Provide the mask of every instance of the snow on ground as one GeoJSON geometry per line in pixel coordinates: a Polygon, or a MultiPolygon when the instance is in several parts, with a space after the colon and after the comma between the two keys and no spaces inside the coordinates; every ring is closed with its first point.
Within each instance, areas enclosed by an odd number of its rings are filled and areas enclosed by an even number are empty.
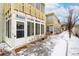
{"type": "Polygon", "coordinates": [[[78,38],[74,36],[71,36],[73,37],[69,40],[68,41],[69,45],[68,48],[69,46],[68,51],[68,55],[71,56],[79,56],[79,38],[78,38]]]}
{"type": "Polygon", "coordinates": [[[58,44],[54,47],[53,51],[55,51],[50,55],[55,56],[65,56],[66,52],[65,53],[66,49],[65,46],[66,48],[66,44],[65,40],[59,40],[58,44]],[[64,45],[64,46],[63,47],[63,45],[64,45]]]}
{"type": "MultiPolygon", "coordinates": [[[[78,47],[79,43],[79,38],[78,38],[72,34],[71,38],[69,38],[69,37],[68,33],[69,35],[68,31],[66,31],[58,35],[58,39],[59,39],[57,44],[55,46],[53,50],[54,52],[53,51],[52,56],[66,56],[66,52],[68,56],[79,56],[79,45],[78,47]],[[68,51],[67,48],[67,44],[68,44],[68,51]],[[67,43],[67,42],[68,42],[68,43],[67,43]]],[[[53,38],[52,37],[52,39],[53,39],[53,38]]]]}
{"type": "Polygon", "coordinates": [[[8,56],[12,55],[11,50],[12,50],[10,46],[7,44],[3,42],[1,43],[0,44],[0,49],[3,51],[0,51],[0,53],[1,53],[6,56],[8,56]]]}
{"type": "MultiPolygon", "coordinates": [[[[79,43],[79,38],[75,37],[77,36],[72,35],[71,38],[69,38],[68,31],[65,31],[60,34],[56,35],[52,35],[48,37],[48,41],[41,43],[43,42],[39,43],[41,42],[37,42],[36,44],[37,45],[32,48],[28,49],[23,49],[19,52],[16,54],[19,56],[66,56],[66,51],[67,53],[67,55],[70,56],[79,56],[79,45],[78,47],[79,43]],[[68,52],[67,49],[67,42],[68,44],[68,52]]],[[[5,48],[2,46],[5,46],[6,48],[9,47],[5,45],[6,44],[0,44],[0,48],[1,47],[5,48]]],[[[9,48],[8,49],[11,50],[9,48]]]]}
{"type": "MultiPolygon", "coordinates": [[[[65,42],[65,40],[63,40],[61,39],[62,37],[59,37],[58,35],[52,35],[48,37],[48,41],[46,43],[41,43],[38,45],[38,42],[35,47],[31,48],[31,49],[26,49],[24,51],[23,50],[21,52],[19,52],[20,53],[20,55],[24,55],[24,56],[33,56],[34,55],[34,56],[52,56],[54,54],[54,55],[58,55],[59,56],[59,55],[64,55],[65,54],[65,51],[62,50],[66,50],[65,47],[63,47],[63,46],[65,42]],[[61,54],[60,53],[58,54],[58,52],[61,52],[61,54]],[[61,51],[60,51],[60,48],[61,48],[61,51]],[[62,42],[63,42],[63,43],[62,42]],[[62,45],[62,46],[61,46],[62,45]],[[63,52],[62,52],[63,51],[63,52]],[[64,53],[63,53],[64,52],[64,53]]],[[[66,45],[66,44],[65,44],[66,45]]]]}
{"type": "Polygon", "coordinates": [[[20,53],[19,51],[19,55],[26,56],[50,56],[51,54],[51,52],[54,46],[54,44],[52,41],[51,42],[49,37],[49,41],[45,42],[47,43],[42,43],[38,42],[35,47],[34,47],[30,49],[24,49],[24,52],[23,49],[20,53]],[[38,43],[39,43],[39,44],[38,45],[38,43]]]}
{"type": "Polygon", "coordinates": [[[10,51],[11,49],[11,47],[7,44],[3,42],[4,43],[0,43],[0,48],[2,49],[6,49],[4,50],[10,51]]]}

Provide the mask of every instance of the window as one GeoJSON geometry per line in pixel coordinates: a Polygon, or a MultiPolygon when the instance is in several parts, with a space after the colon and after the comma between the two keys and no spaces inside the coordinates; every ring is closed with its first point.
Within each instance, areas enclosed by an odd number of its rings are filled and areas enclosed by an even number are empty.
{"type": "Polygon", "coordinates": [[[41,4],[41,11],[44,12],[45,10],[45,6],[42,2],[41,4]]]}
{"type": "Polygon", "coordinates": [[[36,22],[36,35],[40,34],[40,24],[37,24],[36,22]]]}
{"type": "Polygon", "coordinates": [[[30,3],[33,7],[34,7],[34,3],[30,3]]]}
{"type": "Polygon", "coordinates": [[[16,35],[17,33],[17,38],[21,38],[24,37],[24,23],[22,22],[17,22],[17,26],[16,24],[17,28],[17,30],[16,35]]]}
{"type": "Polygon", "coordinates": [[[49,25],[48,27],[47,25],[47,32],[53,32],[53,25],[49,25]]]}
{"type": "Polygon", "coordinates": [[[44,34],[44,25],[41,25],[41,34],[44,34]]]}
{"type": "Polygon", "coordinates": [[[40,10],[40,3],[36,3],[36,8],[40,10]]]}
{"type": "Polygon", "coordinates": [[[11,38],[11,20],[7,20],[9,21],[6,21],[6,36],[9,38],[11,38]]]}
{"type": "Polygon", "coordinates": [[[35,35],[34,34],[34,23],[30,22],[27,22],[27,36],[35,35]]]}

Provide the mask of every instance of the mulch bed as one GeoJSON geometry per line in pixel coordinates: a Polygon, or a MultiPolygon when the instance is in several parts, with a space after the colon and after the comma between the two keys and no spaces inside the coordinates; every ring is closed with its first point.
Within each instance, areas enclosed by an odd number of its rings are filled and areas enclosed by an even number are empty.
{"type": "Polygon", "coordinates": [[[21,49],[25,49],[25,48],[29,49],[33,47],[33,45],[34,47],[36,43],[39,42],[45,42],[48,36],[49,35],[45,35],[44,37],[38,39],[27,44],[25,44],[22,46],[15,49],[14,49],[16,53],[20,51],[21,49]]]}

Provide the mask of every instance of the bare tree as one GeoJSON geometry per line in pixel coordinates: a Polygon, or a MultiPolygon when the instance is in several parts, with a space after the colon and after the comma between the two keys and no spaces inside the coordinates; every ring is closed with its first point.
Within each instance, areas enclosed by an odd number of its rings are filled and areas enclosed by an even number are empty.
{"type": "Polygon", "coordinates": [[[71,38],[72,29],[75,25],[78,20],[78,15],[79,17],[78,12],[77,14],[75,9],[70,9],[68,10],[69,12],[67,25],[67,28],[69,32],[69,38],[71,38]]]}

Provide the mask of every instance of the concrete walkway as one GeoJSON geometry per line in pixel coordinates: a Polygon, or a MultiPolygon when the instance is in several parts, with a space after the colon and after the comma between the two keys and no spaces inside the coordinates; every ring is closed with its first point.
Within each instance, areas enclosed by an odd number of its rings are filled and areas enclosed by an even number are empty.
{"type": "MultiPolygon", "coordinates": [[[[68,32],[66,31],[62,33],[57,36],[58,38],[57,44],[56,45],[53,50],[53,53],[50,55],[55,56],[66,56],[66,52],[67,54],[67,56],[79,56],[79,38],[75,37],[77,36],[72,35],[71,39],[70,37],[69,39],[68,32]],[[68,47],[67,45],[68,43],[68,47]],[[68,48],[68,49],[67,50],[67,48],[68,48]]],[[[52,37],[52,39],[53,39],[53,38],[52,37]]]]}
{"type": "Polygon", "coordinates": [[[50,55],[55,56],[65,56],[66,54],[66,41],[64,40],[59,40],[55,47],[54,46],[53,53],[50,55]]]}

